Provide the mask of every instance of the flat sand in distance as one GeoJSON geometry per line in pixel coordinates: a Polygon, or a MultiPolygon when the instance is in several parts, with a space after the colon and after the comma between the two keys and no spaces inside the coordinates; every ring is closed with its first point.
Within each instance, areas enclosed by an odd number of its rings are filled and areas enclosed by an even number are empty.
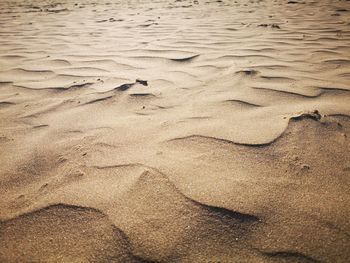
{"type": "Polygon", "coordinates": [[[228,262],[350,262],[350,1],[224,0],[169,0],[37,1],[1,0],[0,27],[0,262],[228,262]]]}

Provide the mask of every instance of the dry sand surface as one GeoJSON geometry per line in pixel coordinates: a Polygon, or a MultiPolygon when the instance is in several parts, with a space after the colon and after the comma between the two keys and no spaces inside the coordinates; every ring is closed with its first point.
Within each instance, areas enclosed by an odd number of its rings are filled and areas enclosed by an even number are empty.
{"type": "Polygon", "coordinates": [[[350,1],[224,0],[168,0],[38,1],[1,0],[0,27],[0,262],[314,262],[350,262],[350,1]]]}

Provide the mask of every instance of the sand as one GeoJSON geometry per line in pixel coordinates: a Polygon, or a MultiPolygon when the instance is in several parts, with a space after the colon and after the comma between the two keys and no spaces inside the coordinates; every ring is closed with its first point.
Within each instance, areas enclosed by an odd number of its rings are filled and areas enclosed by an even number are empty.
{"type": "Polygon", "coordinates": [[[0,262],[293,262],[350,262],[350,1],[224,0],[182,0],[77,1],[59,0],[37,1],[1,0],[0,27],[0,262]]]}

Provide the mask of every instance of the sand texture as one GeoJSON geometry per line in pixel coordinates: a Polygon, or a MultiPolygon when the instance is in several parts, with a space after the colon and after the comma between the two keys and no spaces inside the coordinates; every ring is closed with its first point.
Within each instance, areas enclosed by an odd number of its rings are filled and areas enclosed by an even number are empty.
{"type": "Polygon", "coordinates": [[[289,1],[285,0],[106,0],[99,1],[36,0],[0,0],[0,262],[212,262],[350,262],[350,1],[310,0],[289,1]]]}

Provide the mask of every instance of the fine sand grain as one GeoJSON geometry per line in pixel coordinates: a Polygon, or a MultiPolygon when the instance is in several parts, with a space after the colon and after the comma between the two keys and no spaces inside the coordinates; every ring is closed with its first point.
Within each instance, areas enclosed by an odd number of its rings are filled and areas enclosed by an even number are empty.
{"type": "Polygon", "coordinates": [[[224,0],[104,0],[100,1],[36,0],[0,0],[0,262],[297,262],[350,262],[350,1],[224,0]]]}

